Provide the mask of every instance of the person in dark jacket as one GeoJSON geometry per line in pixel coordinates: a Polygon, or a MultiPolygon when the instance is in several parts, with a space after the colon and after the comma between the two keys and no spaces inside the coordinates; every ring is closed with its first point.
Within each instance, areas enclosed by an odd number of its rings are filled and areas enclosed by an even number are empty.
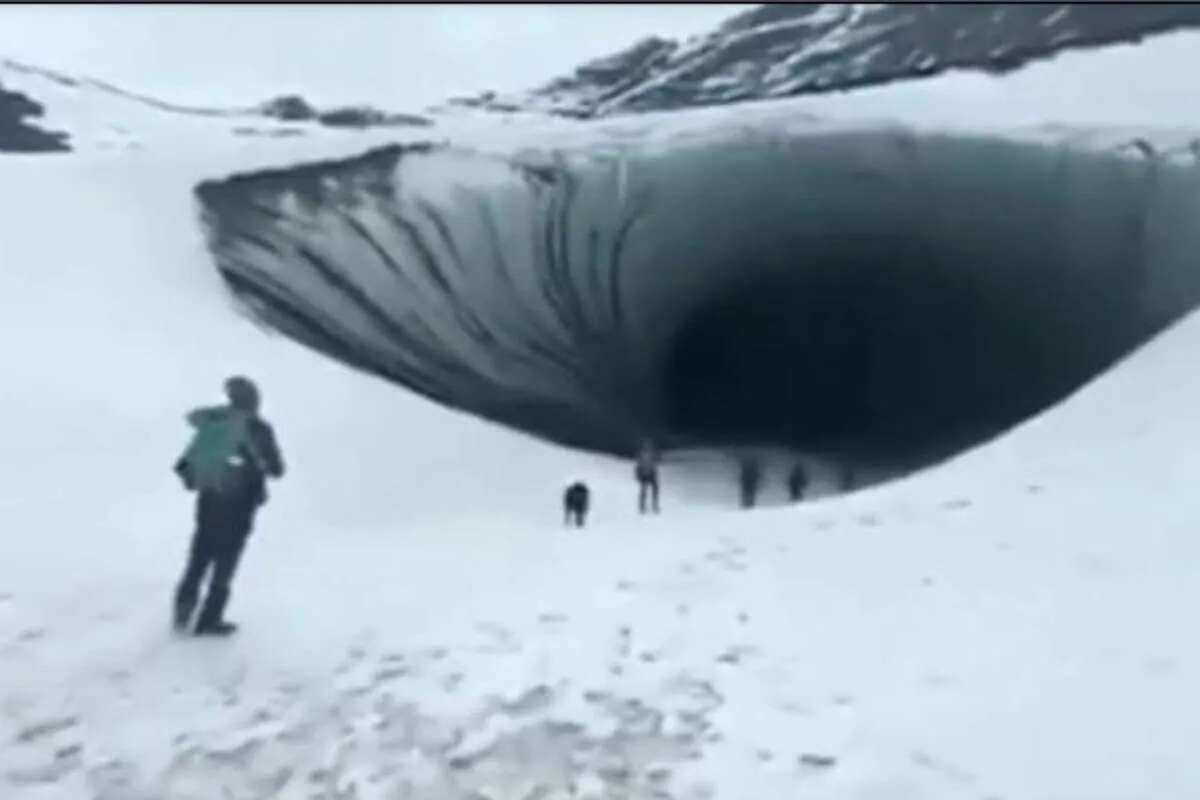
{"type": "Polygon", "coordinates": [[[590,491],[588,486],[581,481],[575,481],[568,486],[564,492],[563,500],[565,523],[568,527],[573,525],[580,528],[585,526],[590,503],[590,491]]]}
{"type": "MultiPolygon", "coordinates": [[[[196,635],[230,635],[237,627],[224,618],[232,580],[253,525],[256,512],[267,500],[266,479],[283,477],[284,462],[271,425],[259,415],[261,400],[257,387],[248,378],[232,377],[224,383],[229,405],[195,410],[187,415],[187,421],[195,428],[226,414],[243,413],[248,419],[243,442],[229,462],[232,478],[221,490],[201,489],[198,493],[195,513],[196,525],[186,566],[176,590],[174,608],[174,624],[177,631],[186,630],[192,618],[205,574],[212,570],[207,593],[193,630],[196,635]]],[[[186,464],[182,458],[175,468],[187,487],[192,489],[186,464]]]]}
{"type": "Polygon", "coordinates": [[[639,513],[659,513],[659,470],[660,456],[657,448],[652,440],[646,439],[642,444],[637,455],[635,469],[635,475],[639,488],[638,501],[639,513]]]}
{"type": "Polygon", "coordinates": [[[758,493],[761,486],[763,470],[760,459],[753,455],[746,455],[739,461],[739,484],[741,499],[741,506],[748,509],[755,505],[758,493]]]}
{"type": "Polygon", "coordinates": [[[808,477],[803,461],[796,460],[788,474],[787,483],[789,497],[792,502],[797,502],[802,500],[808,485],[808,477]]]}

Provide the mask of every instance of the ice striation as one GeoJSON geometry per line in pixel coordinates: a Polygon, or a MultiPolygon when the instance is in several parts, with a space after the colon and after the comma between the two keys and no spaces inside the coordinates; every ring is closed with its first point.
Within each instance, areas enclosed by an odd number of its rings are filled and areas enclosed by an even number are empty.
{"type": "Polygon", "coordinates": [[[523,149],[517,156],[439,144],[382,148],[357,157],[206,182],[197,189],[214,258],[229,285],[256,318],[329,355],[460,409],[566,445],[623,454],[648,432],[676,446],[776,443],[849,461],[913,468],[979,443],[1062,399],[1192,308],[1200,297],[1200,276],[1193,264],[1200,179],[1192,163],[1162,157],[1154,147],[1098,147],[1058,132],[1030,136],[924,130],[897,125],[774,125],[768,120],[672,147],[523,149]]]}

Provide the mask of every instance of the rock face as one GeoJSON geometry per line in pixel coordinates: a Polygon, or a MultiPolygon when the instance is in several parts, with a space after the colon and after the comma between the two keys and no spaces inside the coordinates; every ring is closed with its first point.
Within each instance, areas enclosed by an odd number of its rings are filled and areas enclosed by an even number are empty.
{"type": "Polygon", "coordinates": [[[323,110],[318,109],[301,96],[287,95],[270,100],[259,107],[258,112],[268,117],[286,122],[314,121],[330,127],[340,127],[363,128],[385,126],[429,126],[433,124],[432,120],[421,115],[388,113],[369,106],[349,106],[323,110]]]}
{"type": "Polygon", "coordinates": [[[44,109],[40,104],[20,93],[9,91],[0,85],[0,152],[60,152],[69,151],[66,134],[43,130],[26,122],[28,117],[36,118],[42,116],[44,109]]]}
{"type": "Polygon", "coordinates": [[[1200,5],[1143,3],[1057,4],[837,4],[798,3],[761,6],[732,19],[708,35],[682,43],[650,37],[613,56],[590,63],[523,96],[507,97],[486,93],[457,103],[499,111],[536,110],[583,118],[625,113],[723,104],[737,101],[791,96],[888,83],[963,68],[1003,73],[1065,50],[1138,41],[1146,35],[1200,26],[1200,5]]]}

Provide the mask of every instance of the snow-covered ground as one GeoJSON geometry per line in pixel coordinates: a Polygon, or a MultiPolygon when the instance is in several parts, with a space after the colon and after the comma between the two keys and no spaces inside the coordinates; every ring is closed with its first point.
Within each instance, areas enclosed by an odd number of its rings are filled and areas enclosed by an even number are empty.
{"type": "Polygon", "coordinates": [[[1071,401],[1001,441],[933,472],[844,500],[753,513],[681,508],[669,468],[663,517],[635,520],[625,466],[557,450],[446,411],[326,362],[235,317],[206,262],[185,191],[191,168],[143,155],[80,160],[7,161],[4,165],[5,443],[0,495],[0,775],[7,797],[40,798],[335,797],[356,782],[359,797],[564,797],[647,796],[662,782],[678,797],[981,798],[1188,798],[1200,783],[1190,746],[1200,732],[1194,709],[1200,668],[1195,640],[1186,634],[1200,554],[1191,489],[1200,459],[1186,443],[1200,435],[1200,385],[1191,366],[1200,320],[1189,320],[1071,401]],[[247,628],[235,642],[173,642],[166,633],[167,602],[189,536],[189,503],[167,468],[182,440],[182,410],[212,397],[224,374],[241,370],[258,377],[293,471],[262,515],[235,590],[234,611],[247,628]],[[556,496],[564,477],[580,474],[595,484],[595,523],[582,533],[560,529],[556,496]]]}
{"type": "MultiPolygon", "coordinates": [[[[233,312],[201,242],[189,187],[238,166],[363,146],[374,134],[279,141],[185,139],[210,121],[164,130],[167,146],[0,159],[0,284],[3,444],[0,457],[0,797],[21,800],[204,800],[221,797],[561,800],[565,798],[807,798],[849,800],[1190,800],[1200,794],[1200,767],[1191,750],[1200,733],[1200,646],[1190,633],[1200,571],[1194,480],[1200,468],[1200,377],[1193,368],[1200,318],[1189,318],[1059,407],[996,442],[933,471],[839,500],[745,513],[692,502],[691,474],[667,465],[662,517],[637,519],[627,465],[564,451],[454,413],[336,365],[255,327],[233,312]],[[221,379],[236,371],[258,379],[291,470],[263,512],[235,585],[231,613],[245,628],[233,641],[174,640],[167,633],[168,602],[190,535],[190,501],[168,469],[184,439],[183,411],[216,398],[221,379]],[[593,523],[582,533],[561,528],[558,492],[575,475],[593,484],[593,523]]],[[[1038,122],[1091,122],[1042,114],[1038,122]]]]}

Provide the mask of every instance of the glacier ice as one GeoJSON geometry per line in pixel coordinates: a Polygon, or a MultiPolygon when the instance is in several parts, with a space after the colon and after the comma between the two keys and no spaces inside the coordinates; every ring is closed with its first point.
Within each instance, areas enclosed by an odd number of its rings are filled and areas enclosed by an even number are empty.
{"type": "Polygon", "coordinates": [[[891,123],[764,132],[738,130],[673,147],[551,147],[502,153],[445,144],[382,147],[356,157],[209,181],[196,188],[211,250],[222,275],[253,317],[331,356],[468,412],[571,446],[625,454],[647,430],[678,446],[772,442],[848,460],[916,466],[976,444],[1062,399],[1193,307],[1200,295],[1197,169],[1165,158],[1081,144],[1079,138],[917,129],[891,123]]]}

